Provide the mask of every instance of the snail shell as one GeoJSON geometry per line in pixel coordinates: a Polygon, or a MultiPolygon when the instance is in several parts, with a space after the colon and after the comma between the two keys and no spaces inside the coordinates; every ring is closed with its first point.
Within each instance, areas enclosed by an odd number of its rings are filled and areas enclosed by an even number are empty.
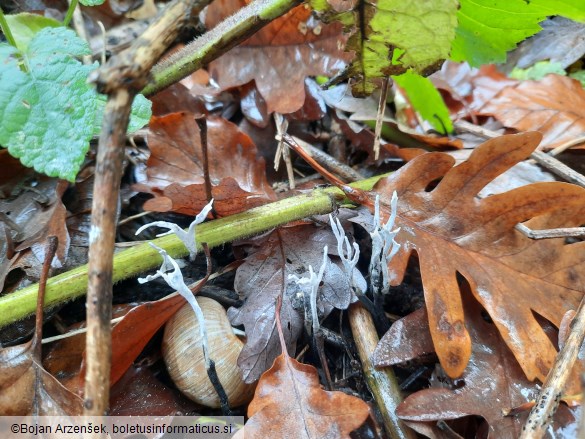
{"type": "MultiPolygon", "coordinates": [[[[187,303],[166,323],[162,345],[163,357],[170,375],[178,389],[193,401],[207,407],[220,408],[220,400],[207,374],[199,331],[199,324],[191,307],[187,303]]],[[[216,371],[219,379],[226,392],[230,406],[235,407],[249,402],[252,398],[255,386],[243,382],[237,364],[237,359],[242,349],[244,344],[233,332],[226,313],[222,305],[211,299],[199,296],[197,300],[204,314],[208,336],[210,356],[215,363],[216,371]]]]}

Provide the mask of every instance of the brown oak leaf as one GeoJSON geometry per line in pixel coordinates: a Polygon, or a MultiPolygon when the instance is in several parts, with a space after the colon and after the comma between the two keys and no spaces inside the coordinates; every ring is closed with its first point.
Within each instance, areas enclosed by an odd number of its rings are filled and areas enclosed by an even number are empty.
{"type": "MultiPolygon", "coordinates": [[[[466,321],[474,347],[469,365],[461,377],[453,382],[439,373],[431,381],[431,388],[419,391],[406,398],[397,408],[397,414],[401,419],[412,422],[449,420],[471,415],[480,415],[489,423],[489,437],[502,439],[518,437],[527,416],[528,410],[518,416],[504,417],[504,413],[534,399],[538,394],[539,386],[527,380],[523,372],[498,333],[494,324],[483,319],[481,306],[471,297],[466,294],[464,301],[466,321]]],[[[376,366],[386,366],[425,356],[433,349],[426,310],[422,308],[397,321],[380,342],[373,356],[373,361],[376,366]]],[[[566,427],[566,423],[571,421],[569,409],[565,406],[561,406],[561,412],[555,418],[555,428],[566,427]]]]}
{"type": "Polygon", "coordinates": [[[515,128],[520,131],[540,131],[544,136],[542,144],[544,149],[551,149],[577,137],[585,136],[585,91],[580,82],[574,79],[554,74],[550,74],[538,81],[523,81],[506,87],[478,111],[482,115],[492,115],[507,127],[515,128]]]}
{"type": "Polygon", "coordinates": [[[350,438],[349,433],[359,427],[367,419],[369,412],[368,404],[358,398],[338,391],[326,391],[321,388],[316,368],[310,365],[300,363],[285,352],[276,358],[272,367],[261,376],[254,398],[247,408],[249,419],[244,428],[237,433],[236,438],[333,438],[337,439],[350,438]]]}
{"type": "Polygon", "coordinates": [[[403,246],[389,264],[390,283],[398,286],[402,281],[410,255],[415,250],[419,259],[430,328],[434,346],[442,366],[450,377],[462,376],[471,354],[471,340],[465,323],[464,312],[457,277],[458,272],[469,282],[474,296],[488,312],[505,342],[512,351],[529,380],[544,379],[556,356],[556,350],[535,318],[535,312],[558,327],[565,312],[576,308],[584,294],[585,276],[585,242],[567,244],[564,239],[531,240],[514,227],[520,222],[533,229],[581,226],[585,216],[585,189],[570,184],[557,182],[536,183],[481,199],[476,197],[483,187],[512,166],[529,156],[539,143],[542,135],[532,132],[491,139],[477,148],[466,162],[454,167],[454,159],[445,153],[430,153],[418,156],[392,175],[379,183],[374,190],[388,201],[395,190],[398,195],[398,216],[395,225],[402,228],[396,239],[403,246]]]}
{"type": "MultiPolygon", "coordinates": [[[[209,72],[222,89],[243,85],[254,80],[258,89],[266,102],[267,112],[290,113],[300,110],[305,100],[305,76],[330,75],[343,68],[350,56],[342,50],[344,39],[340,23],[326,25],[315,19],[307,5],[301,5],[266,26],[243,43],[210,64],[209,72]]],[[[206,17],[206,27],[211,28],[247,4],[247,0],[217,0],[209,6],[206,17]]]]}

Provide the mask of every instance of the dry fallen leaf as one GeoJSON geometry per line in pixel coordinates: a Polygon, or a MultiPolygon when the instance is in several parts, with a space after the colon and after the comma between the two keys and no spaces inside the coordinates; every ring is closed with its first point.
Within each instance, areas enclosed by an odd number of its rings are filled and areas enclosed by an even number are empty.
{"type": "MultiPolygon", "coordinates": [[[[397,415],[404,420],[422,422],[448,420],[471,415],[481,416],[489,423],[489,437],[502,439],[518,437],[527,416],[527,410],[523,415],[505,417],[503,413],[534,399],[538,393],[540,387],[528,380],[499,335],[495,325],[486,321],[482,315],[482,309],[472,297],[466,295],[464,299],[466,325],[470,330],[470,335],[473,342],[473,351],[468,367],[459,379],[452,381],[438,374],[431,381],[431,388],[421,390],[407,397],[397,408],[397,415]]],[[[388,366],[427,355],[432,344],[426,310],[423,308],[397,321],[380,342],[373,356],[373,361],[376,366],[388,366]]],[[[556,421],[562,420],[562,426],[566,428],[567,420],[562,413],[568,411],[567,407],[562,407],[561,414],[555,418],[555,427],[558,428],[556,421]]]]}
{"type": "MultiPolygon", "coordinates": [[[[237,361],[246,383],[255,382],[264,371],[268,369],[278,354],[278,336],[274,322],[275,316],[275,301],[278,296],[283,296],[281,315],[284,326],[287,348],[293,351],[301,332],[304,319],[304,312],[301,301],[297,310],[293,306],[297,290],[288,287],[292,282],[287,278],[291,274],[301,277],[307,274],[309,265],[317,272],[323,260],[323,247],[327,244],[330,255],[335,254],[337,243],[330,228],[317,228],[311,225],[303,225],[275,231],[257,247],[249,249],[249,254],[244,263],[238,268],[234,284],[235,290],[246,300],[242,307],[228,309],[228,315],[233,326],[244,325],[246,331],[247,341],[237,361]]],[[[348,281],[337,265],[330,263],[325,273],[317,306],[326,313],[334,307],[347,308],[351,299],[351,294],[348,281]]]]}
{"type": "Polygon", "coordinates": [[[369,415],[369,406],[361,399],[336,391],[326,391],[321,388],[316,367],[300,363],[288,355],[281,322],[282,298],[278,297],[275,304],[275,321],[282,353],[275,360],[271,368],[263,374],[257,386],[253,400],[249,404],[247,414],[249,419],[243,428],[233,438],[326,438],[337,439],[350,438],[349,433],[359,427],[369,415]]]}
{"type": "MultiPolygon", "coordinates": [[[[291,113],[301,109],[305,100],[305,76],[330,75],[342,69],[350,56],[342,50],[344,40],[340,24],[325,25],[314,18],[308,5],[301,5],[266,26],[243,43],[210,64],[209,72],[222,89],[243,85],[254,80],[258,89],[266,102],[268,112],[291,113]]],[[[224,19],[247,4],[247,0],[220,0],[212,3],[207,10],[206,19],[206,27],[211,28],[224,19]]]]}
{"type": "Polygon", "coordinates": [[[43,369],[42,365],[34,358],[32,343],[30,342],[23,345],[0,349],[0,416],[23,416],[33,414],[41,416],[72,415],[80,415],[82,411],[82,402],[80,398],[68,390],[54,377],[43,369]]]}
{"type": "MultiPolygon", "coordinates": [[[[208,202],[205,191],[199,130],[192,114],[188,113],[174,113],[165,116],[152,118],[148,140],[151,155],[147,163],[147,180],[134,186],[140,191],[153,193],[156,197],[144,203],[144,209],[163,212],[170,211],[191,215],[197,214],[208,202]]],[[[221,118],[209,117],[207,122],[208,126],[208,151],[210,176],[215,211],[221,215],[230,215],[265,203],[274,198],[274,194],[266,179],[264,159],[257,157],[257,150],[250,138],[239,130],[236,125],[221,118]]]]}
{"type": "Polygon", "coordinates": [[[515,229],[516,224],[521,222],[533,229],[581,226],[585,215],[585,189],[570,184],[555,182],[533,184],[482,199],[475,198],[484,186],[513,165],[529,156],[542,138],[537,132],[494,138],[477,148],[466,162],[452,168],[455,159],[444,153],[430,153],[419,156],[376,186],[374,190],[387,200],[397,191],[399,201],[396,225],[402,228],[396,239],[403,246],[389,265],[391,283],[398,286],[402,281],[411,252],[416,251],[419,259],[431,334],[434,346],[442,366],[450,377],[462,376],[471,354],[471,340],[466,326],[457,277],[458,273],[467,279],[474,295],[490,315],[507,345],[512,351],[529,380],[537,378],[543,381],[556,356],[556,350],[535,318],[534,312],[542,316],[558,327],[566,311],[577,307],[584,293],[585,277],[585,242],[566,244],[564,239],[531,240],[515,229]]]}
{"type": "Polygon", "coordinates": [[[585,91],[580,82],[574,79],[554,74],[550,74],[538,81],[524,81],[505,87],[493,98],[486,103],[478,112],[484,115],[492,115],[507,127],[515,128],[520,131],[540,131],[544,137],[542,143],[543,149],[551,149],[577,137],[585,136],[585,91]]]}
{"type": "Polygon", "coordinates": [[[349,433],[359,427],[365,420],[369,413],[368,405],[360,399],[337,391],[333,392],[323,390],[319,384],[317,369],[313,366],[300,363],[286,354],[282,354],[275,360],[271,369],[264,373],[258,384],[254,398],[248,407],[248,421],[239,437],[254,438],[329,438],[333,439],[350,438],[349,433]]]}

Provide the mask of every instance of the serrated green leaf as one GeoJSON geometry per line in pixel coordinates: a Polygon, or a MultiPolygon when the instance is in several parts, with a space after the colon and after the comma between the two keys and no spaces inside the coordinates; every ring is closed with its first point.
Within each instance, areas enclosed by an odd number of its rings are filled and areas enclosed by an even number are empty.
{"type": "Polygon", "coordinates": [[[507,52],[515,48],[518,43],[541,30],[539,23],[550,15],[560,15],[570,18],[581,20],[585,19],[585,3],[581,0],[577,2],[550,0],[460,0],[460,8],[457,14],[458,22],[455,39],[453,41],[450,59],[457,61],[466,61],[473,66],[478,67],[483,64],[505,62],[507,52]]]}
{"type": "Polygon", "coordinates": [[[58,27],[62,25],[61,23],[54,19],[35,14],[26,12],[13,15],[6,15],[5,17],[12,34],[16,42],[17,48],[22,51],[26,51],[31,40],[41,29],[48,27],[58,27]]]}
{"type": "Polygon", "coordinates": [[[0,145],[7,147],[11,155],[20,159],[23,164],[48,175],[73,181],[82,163],[93,133],[93,124],[96,108],[96,94],[93,88],[87,84],[88,73],[97,67],[83,65],[73,57],[90,53],[89,48],[71,29],[61,28],[44,28],[33,38],[26,52],[10,51],[4,47],[0,51],[0,123],[0,145]],[[27,71],[21,70],[21,60],[27,71]]]}
{"type": "Polygon", "coordinates": [[[97,6],[102,4],[106,1],[104,0],[79,0],[82,5],[87,6],[97,6]]]}
{"type": "Polygon", "coordinates": [[[429,79],[421,76],[411,71],[398,76],[393,76],[393,80],[405,91],[411,104],[415,110],[439,132],[442,134],[447,134],[453,132],[453,127],[448,110],[440,94],[429,79]]]}
{"type": "Polygon", "coordinates": [[[377,80],[392,74],[400,74],[409,69],[419,73],[448,57],[452,41],[455,35],[456,19],[458,3],[456,0],[438,0],[430,2],[425,0],[404,1],[396,0],[361,1],[354,10],[339,14],[322,0],[313,0],[311,4],[313,8],[320,11],[329,19],[334,18],[355,29],[346,46],[347,50],[355,51],[356,57],[348,69],[355,81],[352,85],[354,95],[368,95],[375,89],[377,80]],[[392,62],[394,50],[403,51],[396,64],[392,62]]]}
{"type": "MultiPolygon", "coordinates": [[[[132,105],[129,123],[127,131],[128,133],[132,133],[144,127],[149,121],[152,114],[152,102],[142,95],[140,94],[135,97],[132,105]]],[[[97,95],[97,107],[96,116],[94,122],[94,136],[99,135],[101,131],[104,108],[108,97],[104,95],[97,95]]]]}
{"type": "Polygon", "coordinates": [[[557,74],[562,76],[566,76],[566,73],[562,66],[562,64],[557,62],[552,63],[548,61],[542,61],[536,63],[532,66],[526,69],[514,68],[509,76],[512,78],[520,80],[540,80],[545,76],[552,73],[557,74]]]}

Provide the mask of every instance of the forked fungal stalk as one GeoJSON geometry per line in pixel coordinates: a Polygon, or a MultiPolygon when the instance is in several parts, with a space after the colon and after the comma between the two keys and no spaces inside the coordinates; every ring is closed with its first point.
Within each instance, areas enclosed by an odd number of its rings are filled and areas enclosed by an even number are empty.
{"type": "Polygon", "coordinates": [[[324,245],[323,261],[319,270],[318,274],[315,274],[311,265],[309,265],[309,278],[301,277],[291,274],[287,278],[294,280],[304,291],[304,286],[309,286],[310,290],[310,306],[312,323],[313,335],[317,334],[320,328],[317,307],[317,298],[319,286],[324,274],[324,272],[328,264],[328,247],[324,245]]]}
{"type": "Polygon", "coordinates": [[[151,243],[148,243],[159,252],[163,259],[161,267],[154,275],[149,275],[143,278],[138,278],[138,283],[143,284],[162,277],[168,285],[174,289],[189,303],[195,314],[199,324],[199,329],[200,337],[202,341],[202,345],[206,368],[209,369],[210,365],[209,347],[208,340],[207,331],[204,318],[203,313],[195,297],[184,281],[182,273],[176,261],[163,249],[151,243]]]}
{"type": "Polygon", "coordinates": [[[157,221],[146,224],[138,229],[135,234],[137,235],[147,228],[155,226],[169,229],[168,232],[156,235],[158,237],[173,233],[182,241],[189,252],[190,260],[193,261],[196,256],[197,252],[196,233],[195,235],[196,226],[204,221],[211,210],[213,203],[213,198],[201,211],[190,225],[187,231],[184,230],[176,224],[164,221],[157,221]]]}
{"type": "Polygon", "coordinates": [[[376,195],[373,225],[373,230],[370,234],[372,241],[372,253],[369,268],[372,291],[385,294],[389,291],[390,283],[388,267],[389,262],[400,249],[400,245],[394,240],[401,228],[393,229],[397,213],[397,203],[398,199],[396,191],[394,191],[391,200],[391,212],[390,217],[384,225],[381,225],[379,200],[379,195],[376,195]]]}
{"type": "Polygon", "coordinates": [[[332,215],[329,215],[332,230],[337,240],[337,248],[339,256],[342,262],[344,271],[348,278],[349,284],[353,291],[359,294],[363,294],[364,293],[354,280],[354,270],[359,259],[360,251],[358,244],[354,242],[352,247],[338,218],[333,219],[332,215]]]}

